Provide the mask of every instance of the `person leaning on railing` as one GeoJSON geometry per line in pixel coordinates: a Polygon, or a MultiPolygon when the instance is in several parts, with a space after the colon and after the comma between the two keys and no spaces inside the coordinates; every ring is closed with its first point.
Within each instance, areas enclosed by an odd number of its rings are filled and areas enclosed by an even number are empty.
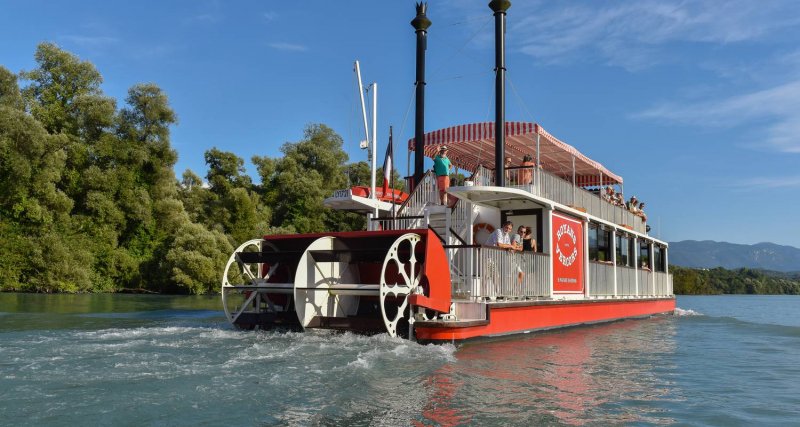
{"type": "MultiPolygon", "coordinates": [[[[486,241],[485,245],[505,249],[511,252],[519,251],[523,248],[520,245],[519,250],[513,242],[510,234],[513,229],[513,221],[507,221],[503,223],[502,227],[495,230],[486,241]]],[[[518,284],[522,284],[524,277],[524,273],[522,269],[519,265],[518,261],[515,256],[514,262],[513,261],[518,273],[517,277],[518,279],[518,284]]]]}
{"type": "Polygon", "coordinates": [[[528,251],[537,252],[537,244],[536,239],[533,238],[532,229],[529,225],[525,227],[524,235],[522,239],[522,251],[524,252],[528,251]]]}

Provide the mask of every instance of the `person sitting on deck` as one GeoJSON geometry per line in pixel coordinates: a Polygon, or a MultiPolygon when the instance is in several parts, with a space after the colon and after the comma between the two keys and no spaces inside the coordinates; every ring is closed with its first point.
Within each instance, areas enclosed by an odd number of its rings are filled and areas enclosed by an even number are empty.
{"type": "Polygon", "coordinates": [[[521,174],[520,184],[525,185],[532,184],[533,180],[533,168],[535,164],[532,160],[532,155],[526,154],[523,158],[521,174]]]}
{"type": "Polygon", "coordinates": [[[439,151],[433,160],[434,162],[434,172],[436,176],[438,191],[439,189],[439,196],[441,204],[447,206],[447,190],[450,185],[449,174],[452,167],[450,160],[447,156],[448,148],[444,145],[439,148],[439,151]]]}

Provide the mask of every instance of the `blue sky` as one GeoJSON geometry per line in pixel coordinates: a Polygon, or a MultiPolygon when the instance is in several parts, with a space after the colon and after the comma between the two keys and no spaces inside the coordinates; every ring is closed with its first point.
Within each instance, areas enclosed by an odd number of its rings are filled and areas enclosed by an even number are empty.
{"type": "MultiPolygon", "coordinates": [[[[625,178],[625,193],[646,201],[654,234],[666,240],[705,239],[741,243],[772,242],[800,247],[800,127],[800,4],[795,1],[551,1],[515,0],[509,12],[507,120],[533,121],[625,178]]],[[[306,123],[326,123],[343,136],[352,162],[367,158],[357,145],[362,136],[352,65],[359,58],[365,82],[379,82],[378,124],[380,141],[378,158],[382,160],[389,124],[395,127],[396,142],[413,136],[413,95],[414,64],[413,1],[219,1],[57,2],[0,0],[0,64],[15,72],[34,68],[33,56],[37,43],[49,40],[95,64],[104,77],[103,91],[123,102],[127,89],[137,82],[154,82],[166,91],[179,120],[172,133],[172,145],[178,152],[177,175],[187,168],[204,175],[203,151],[215,146],[249,160],[252,155],[277,156],[282,143],[299,140],[306,123]]],[[[493,19],[485,1],[430,1],[426,130],[493,119],[493,19]]],[[[395,151],[401,173],[406,173],[406,154],[398,145],[395,151]]]]}

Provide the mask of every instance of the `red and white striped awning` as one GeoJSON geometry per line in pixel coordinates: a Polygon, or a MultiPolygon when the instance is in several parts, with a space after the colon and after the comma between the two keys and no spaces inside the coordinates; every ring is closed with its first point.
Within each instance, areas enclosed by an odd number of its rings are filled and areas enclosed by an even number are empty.
{"type": "MultiPolygon", "coordinates": [[[[574,172],[577,186],[590,186],[622,184],[623,178],[610,171],[599,163],[587,157],[571,146],[553,136],[537,124],[524,122],[505,122],[505,155],[511,157],[513,166],[521,165],[524,154],[530,154],[536,161],[536,135],[540,136],[540,156],[541,168],[572,182],[574,158],[574,172]]],[[[480,164],[489,169],[495,168],[494,153],[494,122],[483,122],[456,126],[425,133],[424,153],[428,157],[434,157],[440,145],[448,145],[450,161],[460,169],[475,171],[480,164]]],[[[408,141],[408,152],[414,151],[414,137],[408,141]]]]}

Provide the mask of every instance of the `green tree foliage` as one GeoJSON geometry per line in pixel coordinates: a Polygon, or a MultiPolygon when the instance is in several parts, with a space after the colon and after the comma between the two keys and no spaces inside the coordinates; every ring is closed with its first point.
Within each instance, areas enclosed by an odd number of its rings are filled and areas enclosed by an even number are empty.
{"type": "Polygon", "coordinates": [[[300,233],[324,231],[334,229],[341,230],[362,229],[364,223],[362,218],[353,214],[324,208],[323,201],[337,189],[345,188],[348,184],[345,166],[348,157],[342,148],[343,140],[333,130],[322,124],[307,125],[303,140],[293,143],[286,143],[281,148],[282,158],[276,159],[255,156],[252,160],[256,166],[262,182],[260,189],[272,211],[272,222],[279,226],[293,229],[300,233]]]}
{"type": "MultiPolygon", "coordinates": [[[[204,179],[188,169],[178,181],[173,169],[178,157],[170,143],[170,128],[177,123],[177,114],[171,109],[167,95],[154,83],[137,84],[130,88],[122,106],[101,91],[102,75],[93,65],[51,43],[41,43],[35,53],[36,67],[17,76],[0,66],[0,236],[0,289],[45,292],[82,292],[145,289],[150,291],[203,293],[219,291],[221,273],[234,245],[261,235],[364,229],[364,216],[324,208],[323,200],[339,188],[369,184],[369,166],[364,162],[348,164],[341,137],[323,124],[308,125],[301,141],[283,144],[280,158],[258,157],[251,159],[262,182],[255,184],[245,170],[245,162],[233,153],[213,148],[204,153],[208,169],[204,179]]],[[[395,172],[395,189],[403,186],[395,172]]],[[[382,185],[382,171],[378,171],[378,186],[382,185]]]]}
{"type": "Polygon", "coordinates": [[[795,295],[800,294],[800,275],[794,275],[743,268],[734,270],[727,270],[719,267],[712,269],[697,269],[673,266],[669,268],[673,276],[674,293],[691,295],[706,294],[790,294],[795,295]]]}
{"type": "Polygon", "coordinates": [[[171,279],[176,283],[181,283],[193,293],[200,294],[219,291],[221,285],[220,280],[225,264],[233,249],[229,241],[225,235],[217,231],[210,231],[199,224],[187,223],[178,232],[166,256],[166,262],[168,266],[171,279]]]}

